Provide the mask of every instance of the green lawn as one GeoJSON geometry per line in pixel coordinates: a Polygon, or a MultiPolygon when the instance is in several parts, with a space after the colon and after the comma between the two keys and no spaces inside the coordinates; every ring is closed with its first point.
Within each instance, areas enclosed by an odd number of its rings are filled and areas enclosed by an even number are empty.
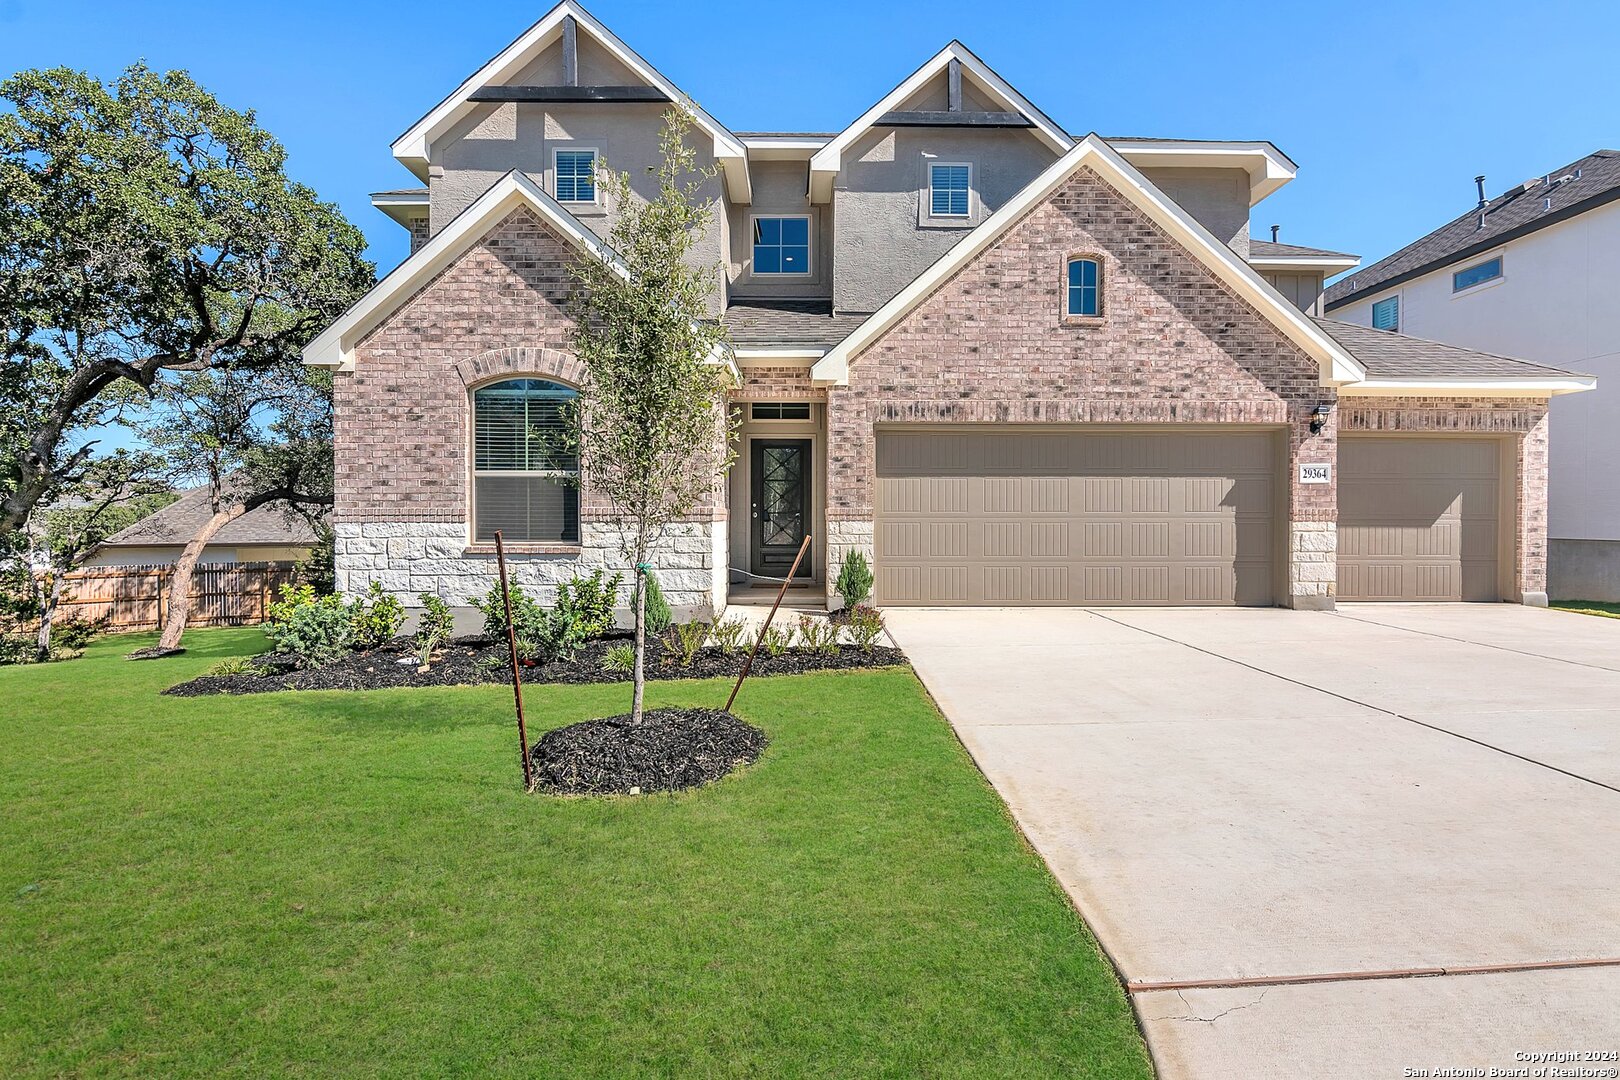
{"type": "Polygon", "coordinates": [[[1620,603],[1596,601],[1574,600],[1570,601],[1553,601],[1551,606],[1559,609],[1572,611],[1577,613],[1614,618],[1620,618],[1620,603]]]}
{"type": "MultiPolygon", "coordinates": [[[[107,639],[76,662],[0,670],[0,1075],[309,1075],[1148,1077],[1150,1069],[1123,995],[1095,944],[909,672],[841,673],[751,681],[737,707],[773,739],[757,765],[703,791],[639,799],[561,800],[521,794],[509,690],[495,687],[170,700],[156,690],[264,645],[255,630],[191,633],[186,656],[135,665],[119,658],[143,639],[107,639]]],[[[526,697],[535,729],[624,710],[623,688],[532,688],[526,697]]],[[[649,686],[652,704],[723,702],[722,684],[686,681],[649,686]]]]}

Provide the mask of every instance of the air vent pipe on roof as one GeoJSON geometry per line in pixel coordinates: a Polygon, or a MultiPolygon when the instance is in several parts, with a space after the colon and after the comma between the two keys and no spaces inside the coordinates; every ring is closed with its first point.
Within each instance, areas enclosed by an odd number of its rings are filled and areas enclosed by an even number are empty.
{"type": "Polygon", "coordinates": [[[1270,225],[1271,233],[1271,239],[1272,243],[1277,243],[1281,225],[1275,224],[1270,225]]]}
{"type": "Polygon", "coordinates": [[[1477,186],[1478,197],[1478,201],[1477,205],[1479,209],[1484,209],[1488,201],[1485,192],[1484,186],[1486,178],[1483,174],[1475,177],[1475,182],[1477,186]]]}

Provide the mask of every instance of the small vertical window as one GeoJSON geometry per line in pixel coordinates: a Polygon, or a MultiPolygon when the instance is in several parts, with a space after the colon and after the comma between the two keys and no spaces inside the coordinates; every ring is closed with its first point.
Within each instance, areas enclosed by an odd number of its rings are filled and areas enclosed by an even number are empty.
{"type": "Polygon", "coordinates": [[[1378,301],[1372,307],[1372,324],[1375,329],[1394,332],[1399,330],[1399,296],[1378,301]]]}
{"type": "Polygon", "coordinates": [[[596,199],[595,171],[597,155],[595,150],[558,150],[555,157],[556,186],[556,197],[559,202],[570,203],[594,203],[596,199]]]}
{"type": "Polygon", "coordinates": [[[786,275],[808,275],[810,271],[809,217],[797,216],[793,217],[759,217],[754,220],[753,237],[753,273],[757,275],[777,274],[786,275]]]}
{"type": "Polygon", "coordinates": [[[1453,292],[1459,292],[1498,278],[1502,276],[1502,258],[1495,257],[1453,274],[1453,292]]]}
{"type": "Polygon", "coordinates": [[[1100,315],[1100,266],[1097,260],[1086,258],[1076,258],[1067,263],[1067,291],[1066,313],[1071,316],[1095,317],[1100,315]]]}
{"type": "Polygon", "coordinates": [[[932,163],[930,167],[930,215],[938,217],[965,217],[969,216],[970,192],[970,166],[966,164],[946,164],[932,163]]]}

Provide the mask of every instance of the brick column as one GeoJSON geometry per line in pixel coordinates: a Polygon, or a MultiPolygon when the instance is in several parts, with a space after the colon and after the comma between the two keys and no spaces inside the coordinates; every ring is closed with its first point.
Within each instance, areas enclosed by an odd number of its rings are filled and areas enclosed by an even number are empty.
{"type": "Polygon", "coordinates": [[[1516,543],[1515,588],[1519,602],[1526,605],[1544,607],[1548,605],[1546,566],[1548,544],[1547,523],[1548,457],[1548,415],[1543,411],[1517,439],[1516,467],[1516,543]]]}
{"type": "Polygon", "coordinates": [[[1303,610],[1331,610],[1336,606],[1337,443],[1339,411],[1334,389],[1322,388],[1320,402],[1307,401],[1290,405],[1289,449],[1286,481],[1289,485],[1288,576],[1286,606],[1303,610]],[[1330,466],[1329,483],[1300,483],[1301,464],[1326,464],[1330,466]],[[1319,433],[1311,433],[1312,413],[1319,402],[1332,408],[1319,433]]]}

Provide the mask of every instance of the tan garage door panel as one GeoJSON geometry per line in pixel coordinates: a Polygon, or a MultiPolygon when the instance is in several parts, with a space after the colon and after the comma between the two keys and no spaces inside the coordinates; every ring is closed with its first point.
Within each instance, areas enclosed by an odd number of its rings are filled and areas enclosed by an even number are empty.
{"type": "Polygon", "coordinates": [[[877,600],[890,605],[1267,604],[1272,602],[1276,438],[1272,433],[1190,432],[1114,433],[1032,431],[944,432],[911,430],[879,433],[877,445],[877,600]]]}
{"type": "Polygon", "coordinates": [[[1498,600],[1498,558],[1500,510],[1499,446],[1487,439],[1346,437],[1339,444],[1338,596],[1342,600],[1429,601],[1498,600]]]}

